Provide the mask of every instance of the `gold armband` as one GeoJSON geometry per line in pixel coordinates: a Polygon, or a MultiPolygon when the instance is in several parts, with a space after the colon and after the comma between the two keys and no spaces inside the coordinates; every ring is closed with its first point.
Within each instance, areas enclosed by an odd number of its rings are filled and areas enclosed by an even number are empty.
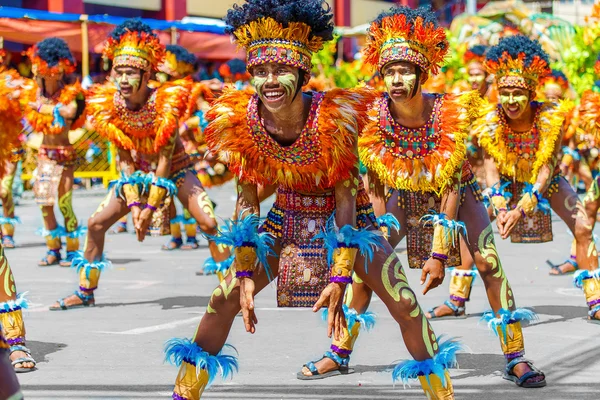
{"type": "Polygon", "coordinates": [[[508,204],[506,199],[504,196],[496,195],[490,197],[490,202],[492,203],[493,207],[496,212],[505,211],[507,211],[508,204]]]}
{"type": "Polygon", "coordinates": [[[330,282],[343,283],[352,283],[352,274],[354,265],[358,252],[358,248],[346,247],[339,247],[333,251],[333,264],[331,269],[330,282]]]}
{"type": "Polygon", "coordinates": [[[257,258],[256,248],[251,246],[242,246],[234,248],[236,271],[236,278],[248,277],[252,277],[254,271],[256,267],[257,258]]]}
{"type": "Polygon", "coordinates": [[[521,209],[524,214],[529,216],[533,213],[536,208],[538,204],[538,200],[535,194],[531,193],[524,193],[517,205],[517,209],[521,209]]]}
{"type": "Polygon", "coordinates": [[[137,186],[138,185],[134,185],[127,183],[128,184],[124,184],[122,190],[125,197],[126,201],[128,207],[139,206],[140,204],[140,199],[139,190],[137,186]]]}
{"type": "Polygon", "coordinates": [[[447,261],[451,246],[451,242],[448,238],[446,229],[441,224],[437,224],[434,228],[432,248],[431,256],[441,261],[447,261]]]}
{"type": "Polygon", "coordinates": [[[167,189],[154,185],[152,185],[150,189],[148,198],[147,203],[147,208],[152,208],[150,209],[156,210],[162,203],[167,193],[167,189]]]}

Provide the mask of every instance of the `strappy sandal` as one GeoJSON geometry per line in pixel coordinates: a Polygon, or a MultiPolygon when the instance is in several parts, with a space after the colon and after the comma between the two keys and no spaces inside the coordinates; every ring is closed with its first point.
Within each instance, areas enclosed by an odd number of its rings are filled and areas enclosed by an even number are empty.
{"type": "Polygon", "coordinates": [[[579,268],[578,269],[578,264],[574,261],[570,259],[567,260],[561,264],[555,264],[550,261],[551,260],[546,260],[546,262],[551,268],[551,270],[554,270],[558,272],[556,273],[549,273],[550,276],[565,276],[574,274],[579,268]],[[567,264],[567,263],[572,265],[575,269],[571,271],[563,272],[560,267],[562,265],[567,264]]]}
{"type": "Polygon", "coordinates": [[[52,311],[67,310],[86,307],[95,306],[95,302],[94,295],[86,295],[78,291],[73,292],[83,302],[80,304],[70,305],[66,305],[63,299],[58,300],[59,307],[50,307],[49,309],[52,311]]]}
{"type": "Polygon", "coordinates": [[[600,324],[600,319],[596,318],[595,316],[599,311],[600,313],[600,304],[598,304],[588,311],[588,317],[587,321],[590,323],[595,324],[600,324]]]}
{"type": "Polygon", "coordinates": [[[3,237],[2,235],[2,246],[6,249],[14,249],[16,246],[14,241],[13,236],[8,235],[4,235],[3,237]]]}
{"type": "Polygon", "coordinates": [[[545,374],[533,365],[533,363],[523,357],[518,357],[507,363],[504,375],[503,376],[504,379],[514,382],[517,386],[525,388],[540,388],[546,386],[545,374]],[[527,372],[520,377],[516,376],[513,371],[514,367],[521,363],[526,363],[531,370],[527,372]],[[534,377],[538,377],[540,376],[544,378],[540,381],[531,383],[527,383],[527,380],[534,377]]]}
{"type": "Polygon", "coordinates": [[[199,244],[197,238],[193,238],[189,237],[186,240],[186,244],[181,246],[181,250],[195,250],[199,248],[199,244]]]}
{"type": "Polygon", "coordinates": [[[11,363],[16,373],[25,373],[34,371],[36,368],[36,361],[32,358],[31,351],[26,347],[22,345],[14,345],[10,347],[10,353],[16,352],[18,351],[23,352],[27,355],[25,357],[21,357],[15,360],[11,361],[11,363]],[[34,365],[33,367],[25,368],[21,367],[17,368],[16,365],[18,364],[22,364],[24,363],[33,363],[34,365]]]}
{"type": "Polygon", "coordinates": [[[180,249],[183,244],[183,239],[181,238],[177,238],[171,237],[171,239],[164,245],[162,245],[161,249],[165,251],[171,251],[175,250],[180,249]]]}
{"type": "Polygon", "coordinates": [[[55,265],[59,265],[62,259],[61,257],[60,250],[48,250],[45,256],[38,262],[38,266],[43,267],[51,266],[55,265]],[[49,257],[54,257],[54,261],[50,262],[49,257]]]}
{"type": "Polygon", "coordinates": [[[354,370],[349,368],[349,363],[350,357],[343,358],[336,354],[330,351],[326,351],[321,359],[313,362],[314,361],[309,362],[302,367],[306,367],[311,373],[311,375],[305,375],[302,370],[297,373],[297,379],[302,380],[312,380],[323,379],[334,376],[343,375],[354,373],[354,370]],[[321,374],[318,370],[315,364],[316,363],[324,359],[324,358],[328,358],[334,361],[338,365],[338,369],[321,374]]]}
{"type": "Polygon", "coordinates": [[[71,267],[72,262],[74,257],[75,257],[79,254],[78,253],[77,251],[68,251],[66,254],[66,258],[58,263],[62,267],[71,267]]]}
{"type": "Polygon", "coordinates": [[[467,317],[464,306],[459,307],[452,303],[448,299],[442,304],[450,308],[454,315],[438,316],[434,315],[436,310],[441,307],[441,305],[432,308],[427,311],[432,317],[427,319],[432,320],[436,320],[440,321],[443,320],[447,320],[466,319],[467,317]]]}

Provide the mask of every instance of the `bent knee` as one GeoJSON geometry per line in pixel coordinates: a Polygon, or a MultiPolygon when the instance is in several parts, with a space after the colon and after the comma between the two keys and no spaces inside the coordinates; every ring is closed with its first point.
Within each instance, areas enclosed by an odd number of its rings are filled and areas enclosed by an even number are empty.
{"type": "Polygon", "coordinates": [[[88,225],[87,223],[88,231],[88,232],[97,234],[100,233],[105,233],[109,227],[105,227],[103,223],[102,223],[94,216],[93,216],[88,219],[88,225]]]}
{"type": "Polygon", "coordinates": [[[203,232],[209,234],[216,234],[217,232],[217,221],[213,218],[207,216],[203,218],[202,217],[199,221],[197,219],[198,225],[203,232]]]}
{"type": "Polygon", "coordinates": [[[575,229],[573,233],[576,240],[579,241],[585,241],[592,240],[593,230],[592,226],[588,222],[583,219],[579,218],[576,222],[575,229]]]}

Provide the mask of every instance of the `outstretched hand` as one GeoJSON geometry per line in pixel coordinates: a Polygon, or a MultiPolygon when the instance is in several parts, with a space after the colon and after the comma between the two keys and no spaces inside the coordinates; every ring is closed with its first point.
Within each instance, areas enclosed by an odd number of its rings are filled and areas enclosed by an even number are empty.
{"type": "Polygon", "coordinates": [[[250,278],[240,278],[240,303],[244,324],[247,332],[253,334],[256,330],[256,326],[255,326],[258,322],[256,315],[254,311],[254,297],[255,285],[254,281],[250,278]]]}
{"type": "Polygon", "coordinates": [[[445,277],[445,268],[443,263],[439,260],[433,258],[429,258],[426,262],[423,268],[422,273],[420,285],[424,285],[427,279],[428,274],[429,275],[429,279],[423,291],[424,296],[428,291],[437,287],[442,283],[445,277]]]}
{"type": "Polygon", "coordinates": [[[344,283],[335,283],[331,282],[323,291],[320,297],[313,307],[313,312],[318,312],[323,306],[328,305],[328,318],[327,322],[328,326],[327,331],[328,337],[331,338],[333,333],[335,340],[340,340],[344,335],[343,328],[347,327],[345,317],[343,311],[343,298],[346,286],[344,283]]]}
{"type": "Polygon", "coordinates": [[[132,217],[138,241],[143,242],[151,222],[153,213],[152,209],[148,208],[142,209],[136,219],[133,216],[133,206],[132,208],[132,217]]]}

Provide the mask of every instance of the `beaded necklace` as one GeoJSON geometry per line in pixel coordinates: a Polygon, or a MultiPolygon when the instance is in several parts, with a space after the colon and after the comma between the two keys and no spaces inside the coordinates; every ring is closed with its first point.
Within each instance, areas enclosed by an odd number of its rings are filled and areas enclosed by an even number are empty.
{"type": "Polygon", "coordinates": [[[440,140],[441,134],[439,127],[443,100],[443,95],[435,94],[434,107],[428,120],[423,126],[416,128],[408,128],[396,123],[393,118],[389,106],[389,97],[386,92],[378,101],[379,117],[379,128],[383,138],[387,150],[397,157],[402,158],[422,158],[431,152],[434,151],[440,140]]]}
{"type": "Polygon", "coordinates": [[[156,95],[157,91],[154,89],[148,100],[140,110],[134,111],[127,108],[126,103],[120,92],[117,91],[114,96],[114,102],[115,112],[119,117],[120,122],[123,126],[119,127],[127,134],[134,134],[136,137],[135,132],[144,131],[148,132],[153,131],[152,127],[158,116],[156,106],[156,95]]]}
{"type": "Polygon", "coordinates": [[[539,138],[538,125],[540,112],[541,108],[538,103],[532,103],[531,107],[535,107],[535,114],[534,121],[531,128],[525,132],[515,132],[506,121],[506,116],[501,105],[498,105],[499,124],[505,137],[509,153],[515,153],[519,156],[527,160],[532,160],[534,159],[539,146],[539,138]]]}
{"type": "Polygon", "coordinates": [[[265,156],[273,158],[285,163],[297,165],[307,165],[313,163],[319,158],[321,146],[319,139],[319,135],[317,119],[324,94],[318,92],[312,94],[312,100],[308,118],[301,133],[294,143],[289,146],[282,146],[267,132],[258,111],[259,98],[256,94],[252,96],[248,104],[248,115],[247,120],[249,129],[258,148],[265,156]]]}

